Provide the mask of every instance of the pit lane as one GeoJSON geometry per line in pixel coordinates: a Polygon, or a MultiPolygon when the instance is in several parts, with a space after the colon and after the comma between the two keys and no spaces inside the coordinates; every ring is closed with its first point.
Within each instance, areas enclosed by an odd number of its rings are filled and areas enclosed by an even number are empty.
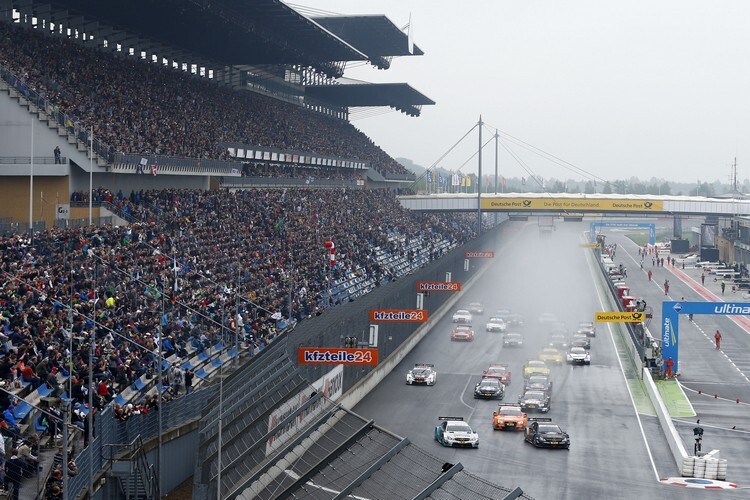
{"type": "MultiPolygon", "coordinates": [[[[485,249],[497,253],[492,265],[458,303],[464,305],[472,301],[484,302],[485,314],[474,318],[475,340],[470,343],[451,342],[448,335],[452,326],[449,313],[380,385],[353,409],[448,462],[460,462],[469,470],[501,485],[522,487],[526,493],[538,499],[619,498],[687,498],[714,493],[697,493],[658,484],[657,478],[678,475],[655,417],[637,418],[608,327],[598,324],[598,336],[592,341],[592,366],[562,366],[551,369],[554,388],[549,416],[571,435],[571,451],[538,449],[524,443],[521,432],[491,430],[492,411],[498,402],[472,399],[473,386],[481,379],[481,371],[493,362],[508,363],[513,375],[504,400],[513,403],[522,391],[522,364],[542,349],[549,332],[536,321],[542,312],[553,312],[572,329],[600,309],[598,294],[605,291],[596,285],[584,250],[579,247],[580,235],[588,223],[559,223],[556,232],[540,236],[536,224],[511,222],[496,248],[485,249]],[[463,416],[481,436],[479,450],[456,450],[442,447],[433,440],[438,416],[463,416]],[[510,309],[525,315],[524,348],[502,348],[500,334],[484,332],[484,322],[499,308],[510,309]],[[434,387],[406,386],[404,379],[407,370],[419,362],[434,364],[439,376],[434,387]]],[[[733,492],[721,492],[723,498],[742,498],[733,492]]],[[[387,328],[381,327],[381,335],[387,335],[387,328]]]]}

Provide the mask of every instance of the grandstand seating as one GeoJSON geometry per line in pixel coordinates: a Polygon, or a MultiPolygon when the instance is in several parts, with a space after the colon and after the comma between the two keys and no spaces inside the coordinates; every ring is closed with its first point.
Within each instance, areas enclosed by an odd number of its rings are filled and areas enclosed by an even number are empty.
{"type": "Polygon", "coordinates": [[[308,110],[300,106],[247,91],[239,92],[222,87],[208,80],[131,57],[100,51],[75,40],[30,30],[0,22],[0,64],[16,75],[15,87],[22,91],[30,88],[44,96],[51,104],[50,113],[64,112],[70,117],[69,128],[94,126],[94,135],[114,152],[135,154],[214,159],[232,159],[219,143],[234,142],[368,161],[377,171],[407,174],[405,169],[348,122],[308,110]]]}

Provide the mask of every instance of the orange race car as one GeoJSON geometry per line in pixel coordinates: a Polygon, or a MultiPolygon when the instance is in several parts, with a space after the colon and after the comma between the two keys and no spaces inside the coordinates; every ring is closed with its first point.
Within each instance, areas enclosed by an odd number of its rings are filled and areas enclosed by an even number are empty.
{"type": "Polygon", "coordinates": [[[518,404],[505,404],[501,403],[495,411],[493,411],[493,430],[500,430],[511,429],[518,430],[524,430],[527,424],[527,416],[518,404]]]}

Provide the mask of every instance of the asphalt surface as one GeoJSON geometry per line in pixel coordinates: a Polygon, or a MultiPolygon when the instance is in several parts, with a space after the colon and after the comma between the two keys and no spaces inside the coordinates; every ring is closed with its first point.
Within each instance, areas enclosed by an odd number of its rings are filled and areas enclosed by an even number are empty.
{"type": "MultiPolygon", "coordinates": [[[[693,428],[699,425],[704,429],[703,452],[719,448],[721,458],[728,459],[728,480],[743,486],[750,486],[750,418],[750,334],[746,320],[727,316],[695,315],[693,321],[683,314],[679,321],[680,382],[697,416],[673,419],[690,453],[694,447],[693,428]],[[722,334],[722,350],[716,350],[713,335],[718,328],[722,334]]],[[[732,293],[729,279],[723,296],[720,287],[720,281],[715,282],[712,275],[706,275],[705,286],[701,284],[701,270],[675,266],[653,267],[650,259],[644,260],[644,271],[640,270],[638,247],[622,234],[610,234],[607,242],[618,242],[615,262],[628,266],[628,283],[631,287],[631,294],[646,299],[654,308],[654,319],[649,328],[653,336],[660,337],[661,302],[666,300],[750,302],[741,292],[732,293]],[[670,280],[669,296],[665,296],[663,286],[665,278],[670,280]],[[647,270],[653,271],[652,282],[647,281],[647,270]]]]}
{"type": "MultiPolygon", "coordinates": [[[[583,231],[588,230],[588,223],[558,223],[556,232],[541,236],[535,222],[509,222],[502,238],[498,238],[497,254],[491,266],[458,304],[480,301],[485,305],[485,314],[474,318],[475,340],[470,343],[450,342],[451,319],[449,313],[381,384],[357,405],[353,410],[448,462],[461,462],[467,470],[506,487],[518,486],[536,499],[565,499],[598,498],[618,499],[742,498],[748,497],[731,491],[714,492],[661,485],[656,478],[678,475],[657,421],[653,416],[637,415],[609,327],[600,324],[592,344],[592,366],[561,366],[552,368],[554,389],[549,416],[571,435],[571,450],[537,449],[524,442],[521,432],[493,431],[491,423],[496,401],[473,400],[473,389],[483,371],[492,361],[510,364],[513,380],[507,389],[505,402],[515,402],[522,389],[522,365],[544,347],[550,330],[537,322],[543,312],[555,313],[573,331],[580,321],[590,321],[600,306],[601,280],[595,274],[586,251],[579,247],[583,231]],[[480,435],[480,447],[476,450],[444,448],[433,440],[439,416],[463,416],[480,435]],[[510,309],[525,316],[524,333],[526,344],[523,348],[502,348],[501,334],[484,332],[484,324],[495,309],[510,309]],[[405,372],[419,362],[434,364],[439,376],[434,387],[406,386],[405,372]]],[[[693,362],[686,356],[687,367],[693,362]]]]}

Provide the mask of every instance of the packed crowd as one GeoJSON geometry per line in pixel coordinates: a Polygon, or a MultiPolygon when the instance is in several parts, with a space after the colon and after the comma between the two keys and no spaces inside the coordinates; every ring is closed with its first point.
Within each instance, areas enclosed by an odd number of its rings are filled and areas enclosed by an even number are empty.
{"type": "Polygon", "coordinates": [[[297,167],[281,165],[265,164],[247,164],[243,165],[242,174],[245,177],[284,178],[298,178],[308,180],[310,184],[314,184],[316,179],[355,180],[364,178],[365,170],[352,169],[335,167],[297,167]]]}
{"type": "Polygon", "coordinates": [[[247,91],[232,91],[204,78],[193,77],[183,72],[132,57],[125,57],[86,47],[66,38],[48,35],[0,22],[0,63],[22,80],[18,83],[44,95],[59,110],[71,117],[71,121],[86,127],[93,126],[95,137],[121,153],[150,154],[195,158],[228,159],[227,152],[218,146],[222,141],[306,152],[320,155],[367,161],[380,172],[407,173],[405,169],[351,124],[295,105],[247,91]]]}
{"type": "Polygon", "coordinates": [[[88,370],[93,370],[95,403],[99,408],[153,366],[157,329],[162,328],[165,354],[183,353],[189,343],[202,349],[221,339],[227,328],[241,327],[247,340],[261,345],[273,339],[278,316],[289,317],[289,295],[292,290],[292,320],[299,321],[333,306],[326,295],[328,281],[363,272],[381,282],[393,272],[375,259],[375,246],[399,254],[412,238],[421,237],[424,246],[436,246],[442,241],[458,243],[474,236],[472,226],[460,216],[412,214],[401,208],[394,195],[383,191],[349,190],[312,191],[303,189],[245,191],[232,194],[223,191],[167,190],[122,194],[100,189],[94,195],[141,217],[142,222],[125,227],[53,229],[36,236],[33,243],[21,235],[0,239],[0,270],[3,280],[0,298],[2,336],[7,340],[0,365],[0,379],[11,380],[17,375],[34,386],[46,383],[54,387],[58,370],[73,377],[72,397],[83,404],[86,398],[88,370]],[[329,268],[322,242],[332,239],[338,250],[336,267],[329,268]],[[94,355],[90,360],[88,334],[98,324],[94,355]],[[390,234],[398,234],[402,238],[388,239],[390,234]]]}

